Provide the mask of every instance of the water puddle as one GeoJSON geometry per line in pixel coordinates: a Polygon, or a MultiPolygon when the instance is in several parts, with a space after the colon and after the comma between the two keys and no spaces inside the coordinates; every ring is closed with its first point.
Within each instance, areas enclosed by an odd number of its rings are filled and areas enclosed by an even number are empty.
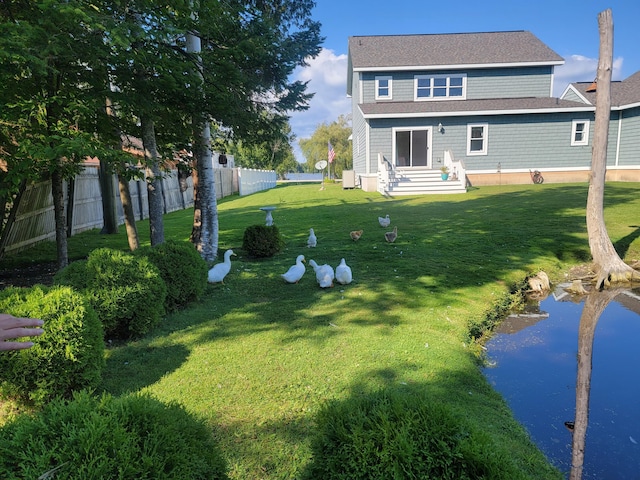
{"type": "Polygon", "coordinates": [[[487,364],[484,374],[497,391],[503,395],[514,414],[549,460],[571,479],[640,479],[640,312],[640,289],[592,293],[581,299],[570,297],[560,286],[535,308],[522,315],[509,317],[498,328],[495,335],[487,344],[487,364]]]}

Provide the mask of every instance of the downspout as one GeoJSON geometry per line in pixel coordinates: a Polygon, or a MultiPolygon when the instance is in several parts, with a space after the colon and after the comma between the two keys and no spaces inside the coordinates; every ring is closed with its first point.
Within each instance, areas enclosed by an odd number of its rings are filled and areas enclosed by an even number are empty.
{"type": "Polygon", "coordinates": [[[618,166],[619,164],[620,146],[621,138],[622,120],[622,116],[623,112],[621,109],[619,112],[618,127],[617,136],[616,147],[615,166],[618,166]]]}
{"type": "Polygon", "coordinates": [[[365,166],[365,174],[369,175],[371,171],[371,161],[370,138],[370,127],[369,120],[365,120],[365,155],[366,159],[365,166]]]}

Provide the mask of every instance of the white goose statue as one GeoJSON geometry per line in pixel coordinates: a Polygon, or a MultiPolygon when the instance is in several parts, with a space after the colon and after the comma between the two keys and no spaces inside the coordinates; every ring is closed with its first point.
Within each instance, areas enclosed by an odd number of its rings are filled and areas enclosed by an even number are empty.
{"type": "Polygon", "coordinates": [[[215,265],[208,272],[208,283],[224,283],[223,281],[226,276],[229,272],[231,268],[231,264],[230,257],[233,255],[237,255],[230,249],[225,252],[224,257],[224,261],[215,265]]]}

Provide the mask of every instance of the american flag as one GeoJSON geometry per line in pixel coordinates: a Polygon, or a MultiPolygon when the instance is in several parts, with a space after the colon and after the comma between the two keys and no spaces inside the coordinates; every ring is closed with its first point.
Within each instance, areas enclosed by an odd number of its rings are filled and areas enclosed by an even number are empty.
{"type": "Polygon", "coordinates": [[[335,157],[335,152],[333,147],[329,140],[328,145],[328,162],[331,164],[335,157]]]}

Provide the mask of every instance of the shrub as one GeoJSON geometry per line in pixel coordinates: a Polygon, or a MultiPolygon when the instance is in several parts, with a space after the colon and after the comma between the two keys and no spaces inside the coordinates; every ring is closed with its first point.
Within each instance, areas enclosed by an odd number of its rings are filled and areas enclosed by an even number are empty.
{"type": "Polygon", "coordinates": [[[97,399],[82,391],[70,401],[55,400],[35,416],[21,415],[0,429],[0,479],[43,478],[53,478],[53,469],[56,477],[71,480],[128,479],[171,479],[176,480],[227,479],[226,464],[207,426],[191,416],[176,403],[165,404],[147,395],[135,394],[117,398],[105,395],[97,399]]]}
{"type": "Polygon", "coordinates": [[[242,248],[250,257],[257,258],[265,258],[273,256],[280,251],[284,246],[284,242],[276,225],[269,226],[261,225],[252,225],[245,229],[242,248]]]}
{"type": "Polygon", "coordinates": [[[77,288],[88,298],[103,325],[106,336],[128,339],[138,337],[152,330],[159,322],[164,312],[164,304],[167,293],[167,288],[158,269],[145,257],[107,248],[100,248],[91,252],[86,262],[75,262],[56,274],[54,284],[67,284],[77,288]]]}
{"type": "Polygon", "coordinates": [[[445,405],[433,403],[414,395],[389,392],[385,391],[330,404],[317,414],[318,433],[312,444],[313,458],[303,478],[314,479],[402,479],[406,478],[469,479],[513,479],[521,477],[506,452],[499,451],[488,435],[457,417],[445,405]]]}
{"type": "Polygon", "coordinates": [[[83,296],[69,287],[46,287],[38,285],[30,288],[10,288],[0,292],[0,310],[21,317],[40,318],[44,320],[44,332],[41,336],[33,338],[34,346],[29,349],[19,351],[5,352],[0,356],[0,369],[3,373],[1,387],[3,395],[32,401],[35,405],[40,405],[57,396],[70,398],[72,391],[97,386],[100,381],[104,360],[104,347],[102,326],[96,314],[83,296]]]}
{"type": "Polygon", "coordinates": [[[151,247],[142,247],[135,251],[136,255],[146,256],[158,269],[168,289],[164,308],[168,311],[173,311],[187,304],[200,298],[204,291],[207,284],[207,277],[208,267],[206,262],[191,243],[168,240],[161,244],[151,247]]]}

